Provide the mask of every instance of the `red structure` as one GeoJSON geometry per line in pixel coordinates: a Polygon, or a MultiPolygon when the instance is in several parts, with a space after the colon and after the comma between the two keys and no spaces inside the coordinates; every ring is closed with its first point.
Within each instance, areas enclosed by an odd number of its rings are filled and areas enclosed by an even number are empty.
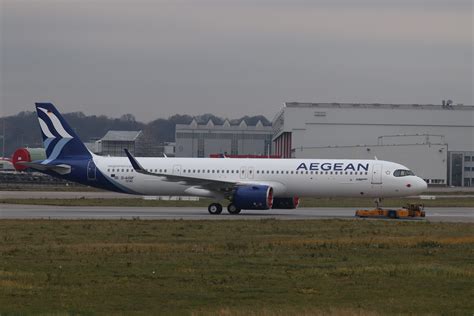
{"type": "Polygon", "coordinates": [[[25,161],[27,162],[31,162],[31,158],[30,154],[26,148],[20,148],[15,151],[12,157],[12,161],[15,169],[19,171],[23,171],[27,169],[27,167],[16,163],[25,161]]]}
{"type": "Polygon", "coordinates": [[[279,137],[274,140],[275,148],[276,153],[280,155],[281,157],[286,158],[291,158],[292,142],[292,133],[288,132],[283,132],[279,137]]]}
{"type": "Polygon", "coordinates": [[[18,149],[14,152],[11,160],[15,169],[18,171],[23,171],[27,169],[28,168],[23,165],[19,164],[19,162],[29,162],[33,161],[46,159],[45,149],[41,148],[21,148],[19,149],[18,149]]]}
{"type": "Polygon", "coordinates": [[[239,158],[266,159],[278,159],[282,157],[279,155],[234,155],[214,154],[210,154],[209,157],[212,158],[239,158]]]}

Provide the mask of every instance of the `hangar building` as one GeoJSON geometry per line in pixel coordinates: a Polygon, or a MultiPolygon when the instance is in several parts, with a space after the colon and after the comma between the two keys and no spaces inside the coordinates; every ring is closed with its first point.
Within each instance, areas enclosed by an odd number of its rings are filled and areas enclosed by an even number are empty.
{"type": "Polygon", "coordinates": [[[306,158],[355,158],[370,159],[377,158],[401,163],[412,169],[431,185],[474,186],[474,106],[452,105],[445,102],[441,105],[425,104],[364,104],[342,103],[302,103],[292,102],[285,105],[273,120],[273,141],[274,153],[283,157],[306,158]]]}
{"type": "Polygon", "coordinates": [[[253,126],[247,125],[246,121],[242,120],[239,125],[231,125],[227,119],[222,125],[215,124],[211,119],[204,125],[199,124],[194,119],[189,125],[185,124],[176,124],[176,146],[175,153],[176,157],[208,157],[213,154],[246,155],[270,155],[272,146],[272,127],[263,125],[260,120],[253,126]]]}

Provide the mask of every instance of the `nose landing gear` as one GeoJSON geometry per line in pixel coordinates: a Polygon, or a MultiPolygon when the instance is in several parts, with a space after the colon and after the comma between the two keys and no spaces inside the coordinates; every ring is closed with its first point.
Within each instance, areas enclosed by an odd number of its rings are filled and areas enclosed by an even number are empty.
{"type": "Polygon", "coordinates": [[[376,198],[374,201],[375,205],[377,210],[380,210],[382,206],[382,198],[376,198]]]}

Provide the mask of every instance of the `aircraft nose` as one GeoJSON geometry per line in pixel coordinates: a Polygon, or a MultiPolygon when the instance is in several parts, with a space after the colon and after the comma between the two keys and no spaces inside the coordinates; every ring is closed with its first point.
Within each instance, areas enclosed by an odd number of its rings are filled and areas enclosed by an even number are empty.
{"type": "Polygon", "coordinates": [[[427,190],[427,184],[423,179],[418,177],[417,182],[417,191],[421,191],[419,192],[421,193],[427,190]]]}

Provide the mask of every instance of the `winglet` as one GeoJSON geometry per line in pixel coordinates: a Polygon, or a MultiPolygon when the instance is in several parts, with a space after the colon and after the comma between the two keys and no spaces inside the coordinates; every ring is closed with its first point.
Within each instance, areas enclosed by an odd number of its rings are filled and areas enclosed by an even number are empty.
{"type": "Polygon", "coordinates": [[[125,147],[124,150],[127,156],[130,161],[132,166],[135,170],[137,172],[144,172],[145,170],[133,156],[125,147]]]}

